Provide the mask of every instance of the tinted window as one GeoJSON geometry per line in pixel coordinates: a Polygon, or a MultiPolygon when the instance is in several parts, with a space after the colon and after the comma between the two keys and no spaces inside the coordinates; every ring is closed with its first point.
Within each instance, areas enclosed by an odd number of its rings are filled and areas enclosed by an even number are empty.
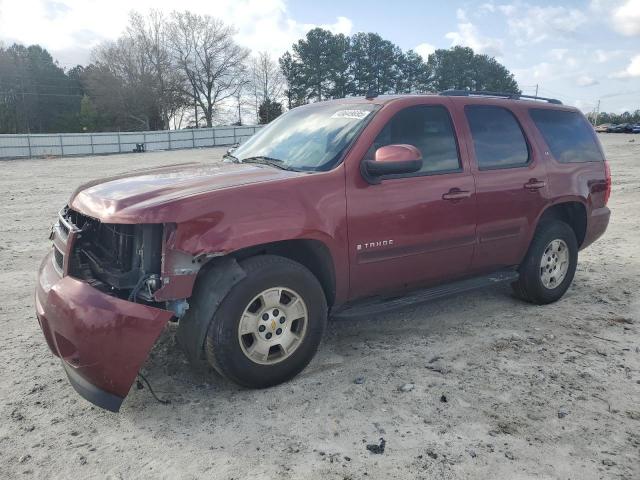
{"type": "Polygon", "coordinates": [[[563,163],[578,162],[603,161],[602,154],[595,140],[592,127],[583,116],[576,112],[542,109],[531,109],[530,115],[543,136],[553,155],[558,161],[563,163]]]}
{"type": "Polygon", "coordinates": [[[486,169],[523,166],[527,164],[529,159],[528,147],[521,129],[514,115],[505,108],[489,106],[466,106],[465,111],[470,126],[478,167],[482,169],[486,169]]]}
{"type": "Polygon", "coordinates": [[[394,144],[408,144],[417,147],[421,152],[423,159],[423,167],[419,173],[430,173],[460,170],[460,164],[456,140],[448,110],[441,106],[416,106],[407,108],[397,113],[387,124],[376,138],[372,147],[369,152],[368,157],[373,158],[375,150],[383,146],[394,144]]]}

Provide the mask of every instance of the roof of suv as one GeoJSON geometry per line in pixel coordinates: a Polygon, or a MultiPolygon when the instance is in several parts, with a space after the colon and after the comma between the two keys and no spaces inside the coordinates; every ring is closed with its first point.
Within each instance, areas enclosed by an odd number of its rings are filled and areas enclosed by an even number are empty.
{"type": "MultiPolygon", "coordinates": [[[[399,100],[405,100],[411,98],[419,99],[425,97],[431,98],[436,97],[447,98],[454,102],[469,103],[483,103],[494,104],[504,102],[522,104],[523,102],[528,105],[538,108],[549,108],[573,111],[578,110],[574,107],[563,105],[559,100],[540,97],[536,97],[509,93],[487,92],[472,92],[453,90],[439,93],[378,95],[364,97],[349,97],[325,101],[335,103],[348,103],[359,104],[366,103],[380,105],[384,105],[399,100]]],[[[306,104],[310,106],[315,104],[306,104]]]]}

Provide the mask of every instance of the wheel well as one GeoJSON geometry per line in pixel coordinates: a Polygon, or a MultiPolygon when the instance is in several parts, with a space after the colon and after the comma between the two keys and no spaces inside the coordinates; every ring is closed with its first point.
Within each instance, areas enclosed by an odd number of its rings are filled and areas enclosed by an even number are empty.
{"type": "Polygon", "coordinates": [[[582,244],[586,235],[587,219],[586,208],[581,202],[564,202],[552,206],[545,210],[540,219],[539,224],[546,220],[556,219],[566,223],[573,229],[579,248],[582,244]]]}
{"type": "Polygon", "coordinates": [[[321,284],[329,307],[334,304],[336,292],[335,272],[333,259],[327,246],[320,241],[307,239],[274,242],[250,247],[233,252],[231,255],[239,261],[252,256],[268,254],[281,256],[297,262],[303,265],[311,271],[321,284]]]}

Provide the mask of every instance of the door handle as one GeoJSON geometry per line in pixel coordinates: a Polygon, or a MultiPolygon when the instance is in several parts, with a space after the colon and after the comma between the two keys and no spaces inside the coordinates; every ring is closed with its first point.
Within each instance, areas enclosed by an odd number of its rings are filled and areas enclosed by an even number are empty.
{"type": "Polygon", "coordinates": [[[470,191],[464,191],[457,188],[452,188],[450,191],[442,195],[442,199],[445,200],[454,201],[463,199],[468,198],[472,195],[470,191]]]}
{"type": "Polygon", "coordinates": [[[528,182],[524,184],[524,188],[531,191],[535,191],[545,187],[546,186],[546,182],[544,181],[540,181],[534,178],[533,178],[528,181],[528,182]]]}

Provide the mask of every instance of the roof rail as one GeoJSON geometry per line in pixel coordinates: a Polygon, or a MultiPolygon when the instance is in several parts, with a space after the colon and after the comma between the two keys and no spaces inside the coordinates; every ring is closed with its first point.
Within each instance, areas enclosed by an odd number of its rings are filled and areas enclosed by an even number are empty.
{"type": "Polygon", "coordinates": [[[479,91],[459,90],[451,89],[440,92],[440,95],[449,96],[477,96],[494,97],[512,99],[529,99],[545,101],[551,104],[563,105],[561,101],[557,99],[513,93],[503,92],[479,91]]]}

